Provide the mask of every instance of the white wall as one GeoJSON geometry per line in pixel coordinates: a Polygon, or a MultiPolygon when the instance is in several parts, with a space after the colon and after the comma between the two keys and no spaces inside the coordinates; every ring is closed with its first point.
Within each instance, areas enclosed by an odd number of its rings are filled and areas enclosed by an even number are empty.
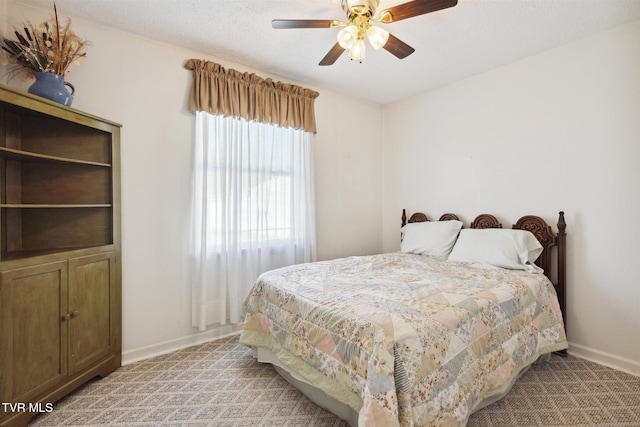
{"type": "Polygon", "coordinates": [[[316,180],[317,226],[318,258],[323,260],[352,255],[360,255],[380,253],[382,249],[382,125],[383,121],[381,107],[346,98],[327,97],[316,102],[316,113],[319,132],[316,141],[314,154],[316,162],[315,176],[316,180]]]}
{"type": "Polygon", "coordinates": [[[639,21],[385,107],[383,249],[387,251],[398,249],[398,223],[401,210],[424,211],[434,218],[445,212],[459,213],[467,224],[479,213],[494,213],[508,228],[523,214],[536,214],[555,225],[558,211],[565,210],[568,227],[568,286],[567,317],[570,352],[640,375],[640,290],[637,267],[640,256],[640,26],[639,21]]]}
{"type": "MultiPolygon", "coordinates": [[[[285,81],[281,78],[193,51],[151,41],[72,17],[72,28],[80,36],[91,41],[93,45],[79,67],[72,66],[66,79],[77,87],[73,107],[122,124],[122,148],[123,324],[123,357],[125,362],[145,357],[230,332],[229,328],[213,328],[202,335],[191,327],[189,276],[189,195],[191,180],[191,151],[194,117],[186,108],[192,73],[182,67],[189,58],[211,59],[227,67],[285,81]]],[[[318,130],[314,143],[317,213],[318,255],[321,260],[345,255],[374,253],[381,250],[381,216],[382,108],[317,88],[311,87],[321,93],[315,104],[318,130]],[[363,136],[350,125],[350,120],[361,123],[366,130],[363,136]]],[[[50,16],[52,11],[36,9],[10,0],[0,0],[0,29],[10,29],[26,20],[37,23],[50,16]]],[[[30,83],[14,78],[9,84],[26,90],[30,83]]]]}

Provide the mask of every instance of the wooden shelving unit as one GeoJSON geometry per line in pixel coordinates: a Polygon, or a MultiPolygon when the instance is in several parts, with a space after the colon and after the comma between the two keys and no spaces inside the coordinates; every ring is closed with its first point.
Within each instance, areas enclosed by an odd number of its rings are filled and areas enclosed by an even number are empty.
{"type": "MultiPolygon", "coordinates": [[[[0,86],[0,401],[8,403],[24,403],[33,408],[46,407],[95,376],[104,376],[121,365],[120,166],[119,155],[120,125],[5,86],[0,86]]],[[[0,426],[25,425],[37,411],[10,411],[11,405],[0,407],[0,426]]]]}

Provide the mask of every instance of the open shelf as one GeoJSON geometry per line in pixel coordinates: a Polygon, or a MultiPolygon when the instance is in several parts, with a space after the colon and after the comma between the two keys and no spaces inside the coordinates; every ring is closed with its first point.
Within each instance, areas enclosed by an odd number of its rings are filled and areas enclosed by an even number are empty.
{"type": "Polygon", "coordinates": [[[114,243],[112,205],[0,205],[0,214],[4,220],[2,253],[0,255],[0,261],[5,261],[9,257],[14,258],[21,254],[25,255],[38,252],[59,252],[66,251],[70,248],[109,245],[114,243]]]}
{"type": "Polygon", "coordinates": [[[52,162],[57,162],[79,164],[106,167],[111,167],[110,163],[105,163],[79,160],[41,154],[4,147],[0,147],[0,154],[9,159],[20,161],[52,162]]]}
{"type": "Polygon", "coordinates": [[[120,196],[114,192],[120,161],[114,156],[118,150],[114,145],[119,137],[119,126],[65,107],[57,107],[8,91],[0,91],[0,112],[0,268],[3,261],[20,259],[48,253],[64,252],[72,248],[78,248],[111,245],[118,241],[115,219],[120,196]]]}
{"type": "Polygon", "coordinates": [[[56,208],[54,209],[62,208],[60,209],[81,208],[109,208],[113,205],[109,204],[46,204],[0,204],[0,208],[25,209],[49,209],[56,208]]]}

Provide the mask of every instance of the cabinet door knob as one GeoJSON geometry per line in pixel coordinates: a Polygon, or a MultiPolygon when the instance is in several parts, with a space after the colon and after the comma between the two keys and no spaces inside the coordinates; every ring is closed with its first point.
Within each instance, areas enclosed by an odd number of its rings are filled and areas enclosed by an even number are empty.
{"type": "Polygon", "coordinates": [[[68,320],[72,317],[71,316],[69,313],[66,313],[62,318],[63,321],[68,320]]]}
{"type": "Polygon", "coordinates": [[[74,310],[71,314],[71,317],[74,318],[77,316],[78,316],[78,310],[74,310]]]}

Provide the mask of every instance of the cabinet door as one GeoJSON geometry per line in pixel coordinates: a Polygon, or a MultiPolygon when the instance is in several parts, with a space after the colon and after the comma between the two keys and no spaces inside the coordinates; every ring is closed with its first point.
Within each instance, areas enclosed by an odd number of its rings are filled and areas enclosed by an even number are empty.
{"type": "Polygon", "coordinates": [[[88,256],[69,260],[69,312],[71,316],[69,323],[69,371],[71,375],[77,372],[108,355],[113,353],[116,334],[116,296],[115,264],[116,260],[114,251],[102,254],[88,256]]]}
{"type": "Polygon", "coordinates": [[[1,312],[0,355],[1,362],[0,397],[1,402],[29,402],[34,397],[63,381],[67,375],[67,343],[68,320],[65,316],[67,304],[67,261],[63,261],[1,272],[0,274],[0,308],[1,312]]]}

